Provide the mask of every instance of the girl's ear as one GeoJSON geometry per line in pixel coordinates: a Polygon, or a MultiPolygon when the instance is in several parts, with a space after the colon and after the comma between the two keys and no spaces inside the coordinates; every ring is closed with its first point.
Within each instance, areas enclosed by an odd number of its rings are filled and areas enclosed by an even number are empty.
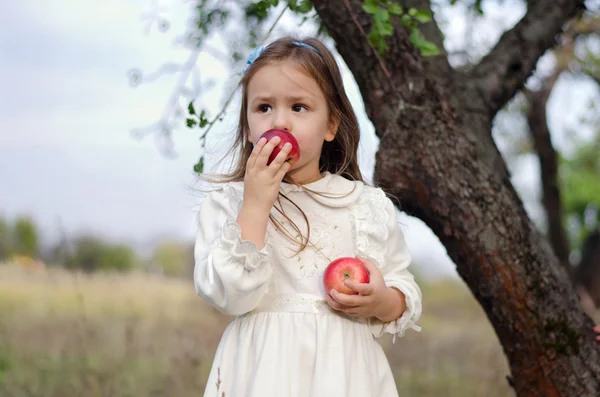
{"type": "Polygon", "coordinates": [[[340,123],[338,119],[334,117],[333,116],[328,124],[328,125],[325,137],[325,141],[330,142],[334,140],[338,130],[339,126],[340,123]]]}

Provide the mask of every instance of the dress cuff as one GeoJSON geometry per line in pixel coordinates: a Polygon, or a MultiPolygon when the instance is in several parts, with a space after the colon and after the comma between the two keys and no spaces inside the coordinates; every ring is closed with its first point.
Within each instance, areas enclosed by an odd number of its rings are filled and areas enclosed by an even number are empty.
{"type": "Polygon", "coordinates": [[[228,217],[222,231],[222,237],[219,242],[222,249],[229,253],[235,261],[243,264],[244,268],[250,271],[258,269],[268,265],[268,248],[270,243],[267,236],[265,239],[265,245],[260,251],[254,242],[247,240],[242,240],[241,235],[242,229],[235,220],[228,217]]]}
{"type": "Polygon", "coordinates": [[[403,291],[401,287],[396,285],[388,285],[389,287],[393,287],[398,289],[404,293],[406,301],[406,308],[402,315],[398,319],[388,322],[384,322],[374,317],[368,318],[368,325],[374,336],[378,338],[382,336],[384,333],[393,334],[393,342],[395,344],[396,336],[403,337],[409,328],[419,332],[422,330],[416,323],[421,314],[421,304],[420,300],[414,298],[410,293],[403,291]]]}

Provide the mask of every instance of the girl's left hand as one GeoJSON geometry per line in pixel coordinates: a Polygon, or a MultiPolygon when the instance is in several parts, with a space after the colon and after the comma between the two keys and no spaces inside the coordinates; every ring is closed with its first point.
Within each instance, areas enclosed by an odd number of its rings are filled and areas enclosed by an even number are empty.
{"type": "Polygon", "coordinates": [[[327,304],[335,310],[340,311],[352,316],[375,317],[380,318],[389,316],[389,312],[393,310],[397,297],[391,295],[396,293],[386,286],[382,273],[376,266],[366,259],[356,256],[366,267],[370,274],[370,279],[369,283],[360,283],[349,280],[344,281],[345,286],[357,292],[359,295],[351,295],[332,290],[326,295],[327,304]]]}
{"type": "Polygon", "coordinates": [[[595,339],[596,341],[600,341],[600,324],[596,325],[593,329],[595,333],[596,332],[598,334],[595,339]]]}

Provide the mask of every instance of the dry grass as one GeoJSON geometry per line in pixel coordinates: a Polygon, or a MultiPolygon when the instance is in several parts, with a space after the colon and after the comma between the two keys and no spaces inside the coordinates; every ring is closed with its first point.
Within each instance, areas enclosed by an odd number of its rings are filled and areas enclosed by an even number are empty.
{"type": "MultiPolygon", "coordinates": [[[[203,391],[214,353],[222,332],[231,319],[216,312],[197,297],[190,282],[142,274],[128,275],[112,275],[100,274],[89,276],[53,269],[47,272],[27,272],[11,266],[0,266],[0,397],[36,396],[44,397],[97,396],[117,397],[134,396],[199,396],[203,391]]],[[[506,383],[507,365],[499,344],[483,313],[464,286],[450,282],[424,285],[425,311],[421,323],[423,333],[410,332],[393,346],[389,337],[384,342],[402,396],[477,396],[496,397],[513,395],[506,383]]]]}

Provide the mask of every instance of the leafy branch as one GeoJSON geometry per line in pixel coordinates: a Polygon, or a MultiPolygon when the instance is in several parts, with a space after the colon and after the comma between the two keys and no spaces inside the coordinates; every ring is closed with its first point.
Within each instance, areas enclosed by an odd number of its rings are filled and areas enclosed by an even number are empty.
{"type": "Polygon", "coordinates": [[[383,55],[388,49],[386,38],[392,35],[395,27],[392,23],[392,17],[399,17],[402,24],[410,30],[410,38],[411,42],[420,52],[424,56],[439,55],[439,50],[435,44],[427,40],[419,29],[417,25],[426,23],[432,21],[432,16],[430,12],[413,8],[409,8],[405,10],[402,6],[390,0],[366,0],[362,6],[363,10],[372,16],[373,20],[373,24],[368,37],[371,43],[377,48],[379,55],[383,55]]]}
{"type": "MultiPolygon", "coordinates": [[[[195,173],[202,174],[204,170],[204,154],[207,135],[217,121],[222,121],[228,107],[235,95],[239,86],[236,86],[217,115],[211,120],[206,119],[206,111],[202,109],[198,115],[194,106],[194,100],[190,101],[188,105],[188,115],[186,118],[186,126],[191,129],[197,127],[201,129],[206,128],[200,137],[200,141],[202,152],[197,163],[192,167],[195,173]]],[[[280,0],[263,0],[258,2],[252,3],[246,8],[245,13],[247,19],[254,17],[260,20],[267,18],[269,8],[278,6],[280,0]]],[[[288,8],[296,10],[299,12],[308,13],[312,8],[310,1],[302,0],[299,4],[297,0],[290,0],[277,17],[265,35],[263,42],[268,38],[277,25],[288,8]]],[[[240,55],[234,55],[236,58],[240,55]]]]}
{"type": "MultiPolygon", "coordinates": [[[[202,132],[199,139],[201,152],[198,162],[194,166],[194,172],[202,173],[204,169],[204,158],[206,139],[213,126],[222,120],[240,85],[233,89],[223,106],[213,118],[207,109],[199,108],[196,102],[204,88],[199,82],[202,65],[198,65],[199,55],[204,52],[225,63],[231,62],[233,68],[238,68],[245,57],[239,51],[236,45],[248,48],[253,48],[266,41],[286,11],[290,10],[303,17],[301,25],[310,18],[318,18],[318,14],[314,10],[311,0],[199,0],[192,4],[193,15],[191,28],[177,41],[190,49],[190,56],[183,64],[167,63],[153,73],[145,75],[138,69],[133,69],[128,72],[130,86],[136,87],[143,83],[153,81],[165,74],[179,74],[177,82],[165,105],[159,120],[146,127],[133,129],[133,135],[140,138],[155,132],[167,147],[167,154],[171,154],[172,141],[172,131],[184,118],[186,127],[192,130],[198,129],[202,132]],[[215,35],[222,35],[226,42],[235,44],[229,51],[211,47],[207,40],[215,35]],[[231,31],[227,32],[228,22],[235,32],[239,32],[237,18],[244,20],[248,30],[240,36],[241,42],[236,44],[232,37],[231,31]],[[274,9],[280,7],[281,11],[269,28],[266,34],[261,34],[262,28],[274,9]],[[192,78],[191,88],[188,82],[192,78]]],[[[438,54],[438,49],[434,44],[426,40],[418,28],[419,24],[429,22],[432,18],[429,12],[412,8],[405,9],[391,0],[364,0],[363,9],[373,17],[372,31],[368,34],[375,56],[382,62],[380,57],[387,49],[386,38],[392,34],[394,29],[391,18],[399,18],[403,25],[409,28],[411,41],[425,56],[438,54]]],[[[158,6],[158,0],[153,0],[153,10],[144,14],[148,31],[154,24],[162,34],[170,29],[170,22],[160,13],[164,10],[158,6]]],[[[324,33],[324,26],[320,25],[318,34],[324,33]]]]}

